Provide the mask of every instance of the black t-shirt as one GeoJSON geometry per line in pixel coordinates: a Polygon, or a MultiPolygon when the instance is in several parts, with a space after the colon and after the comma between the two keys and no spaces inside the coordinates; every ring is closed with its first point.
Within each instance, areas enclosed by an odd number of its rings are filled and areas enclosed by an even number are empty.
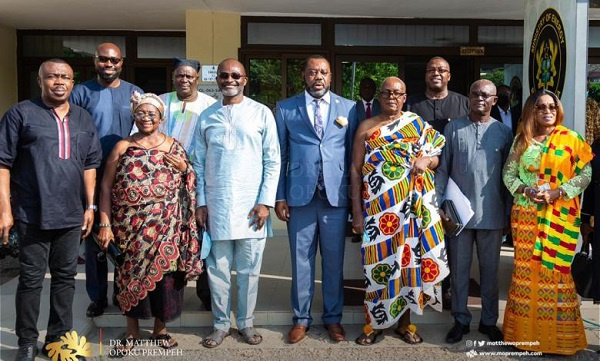
{"type": "Polygon", "coordinates": [[[452,119],[460,118],[466,116],[469,112],[469,102],[467,97],[452,91],[449,91],[447,96],[442,99],[430,99],[424,94],[416,94],[408,97],[405,106],[406,110],[410,111],[417,114],[439,132],[443,133],[446,124],[452,119]]]}
{"type": "Polygon", "coordinates": [[[55,229],[75,227],[82,224],[85,198],[83,179],[83,170],[98,168],[102,158],[102,152],[96,128],[89,114],[82,108],[70,103],[70,109],[64,120],[58,120],[53,110],[49,108],[39,99],[22,101],[9,109],[0,120],[0,164],[11,168],[11,201],[14,218],[25,223],[37,225],[42,229],[55,229]]]}

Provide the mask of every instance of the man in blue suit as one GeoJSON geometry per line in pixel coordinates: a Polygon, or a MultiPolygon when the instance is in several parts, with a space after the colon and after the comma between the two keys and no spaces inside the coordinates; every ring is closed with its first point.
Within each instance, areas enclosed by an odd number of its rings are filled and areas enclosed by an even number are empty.
{"type": "Polygon", "coordinates": [[[282,167],[277,192],[276,213],[279,219],[287,221],[292,263],[292,286],[291,295],[294,314],[294,325],[288,335],[289,344],[303,340],[312,320],[310,313],[314,290],[316,249],[320,247],[322,262],[323,321],[331,339],[335,341],[345,341],[345,333],[340,323],[343,309],[343,268],[345,229],[348,212],[349,167],[352,142],[357,126],[355,103],[329,91],[331,79],[330,63],[321,55],[313,55],[304,60],[302,74],[306,91],[277,103],[276,119],[281,150],[281,161],[282,167]]]}

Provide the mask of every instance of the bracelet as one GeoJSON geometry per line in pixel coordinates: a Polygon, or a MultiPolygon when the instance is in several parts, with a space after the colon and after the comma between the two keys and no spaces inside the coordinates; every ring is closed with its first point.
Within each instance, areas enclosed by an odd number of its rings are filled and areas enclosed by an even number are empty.
{"type": "Polygon", "coordinates": [[[565,191],[561,188],[560,187],[558,188],[559,196],[558,198],[560,199],[564,198],[565,194],[566,195],[565,191]]]}
{"type": "Polygon", "coordinates": [[[86,210],[90,210],[97,211],[98,209],[99,208],[95,205],[88,205],[86,209],[86,210]]]}
{"type": "Polygon", "coordinates": [[[110,228],[111,226],[111,224],[109,223],[100,223],[98,224],[99,228],[110,228]]]}

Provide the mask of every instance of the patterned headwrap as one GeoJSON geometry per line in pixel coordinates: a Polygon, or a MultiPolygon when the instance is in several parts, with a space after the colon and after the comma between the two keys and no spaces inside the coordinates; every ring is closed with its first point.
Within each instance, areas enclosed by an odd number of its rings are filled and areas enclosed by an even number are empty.
{"type": "Polygon", "coordinates": [[[131,104],[130,108],[133,115],[137,109],[137,108],[143,104],[150,104],[156,107],[160,114],[160,119],[164,118],[165,108],[165,104],[156,94],[150,93],[141,94],[135,90],[132,95],[130,100],[131,104]]]}

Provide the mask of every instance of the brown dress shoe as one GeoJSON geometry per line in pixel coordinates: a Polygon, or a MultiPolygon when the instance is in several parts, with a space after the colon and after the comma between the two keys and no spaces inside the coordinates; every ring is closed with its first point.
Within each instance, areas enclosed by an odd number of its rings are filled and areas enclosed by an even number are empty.
{"type": "Polygon", "coordinates": [[[288,334],[288,343],[293,344],[298,342],[305,338],[307,330],[308,330],[307,326],[301,325],[294,325],[291,329],[288,334]]]}
{"type": "Polygon", "coordinates": [[[328,330],[328,334],[331,340],[336,342],[345,341],[345,332],[341,324],[329,324],[324,327],[328,330]]]}

